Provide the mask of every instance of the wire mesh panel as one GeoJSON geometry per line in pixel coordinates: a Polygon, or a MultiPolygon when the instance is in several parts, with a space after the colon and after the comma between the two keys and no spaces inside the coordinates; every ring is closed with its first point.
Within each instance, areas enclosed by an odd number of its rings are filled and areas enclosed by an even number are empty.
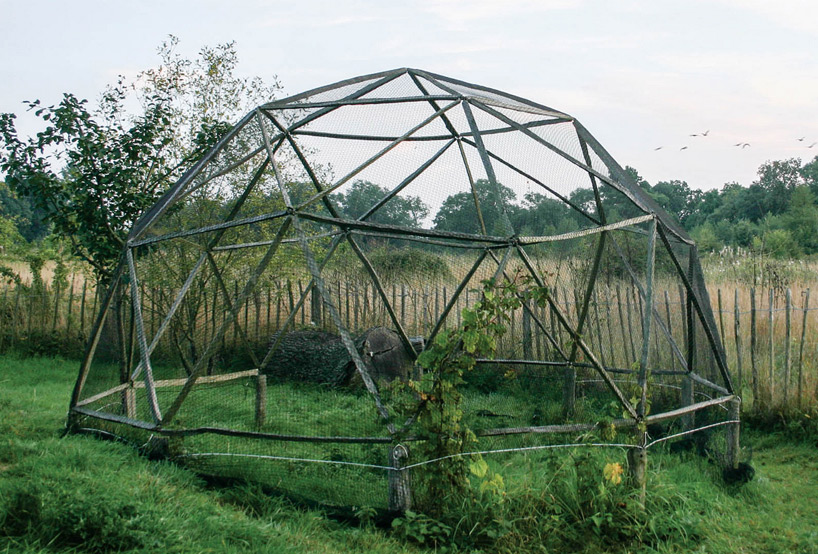
{"type": "MultiPolygon", "coordinates": [[[[478,359],[462,386],[464,423],[478,436],[476,450],[511,464],[547,458],[542,452],[610,427],[629,430],[629,447],[646,447],[649,436],[633,443],[633,432],[644,424],[676,421],[675,433],[693,431],[697,411],[704,425],[734,423],[725,407],[735,398],[692,241],[630,178],[575,119],[551,108],[486,88],[410,68],[356,78],[260,106],[224,137],[135,225],[101,310],[71,403],[73,428],[119,436],[206,473],[257,480],[298,497],[327,504],[401,509],[396,487],[408,487],[407,473],[424,471],[440,460],[416,458],[414,419],[406,410],[406,382],[421,378],[416,356],[440,334],[462,325],[463,312],[481,301],[486,279],[515,282],[520,305],[510,310],[493,359],[478,359]],[[533,286],[548,291],[537,303],[526,294],[533,286]]],[[[607,434],[599,443],[619,444],[607,434]]]]}

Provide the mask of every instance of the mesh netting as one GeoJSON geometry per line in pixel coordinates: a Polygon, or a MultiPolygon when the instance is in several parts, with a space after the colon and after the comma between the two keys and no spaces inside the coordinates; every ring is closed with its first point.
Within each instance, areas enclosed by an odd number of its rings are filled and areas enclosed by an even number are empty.
{"type": "Polygon", "coordinates": [[[672,435],[733,422],[726,406],[735,399],[693,243],[628,177],[581,125],[564,113],[489,89],[414,70],[400,70],[355,79],[264,105],[246,117],[133,228],[118,274],[108,291],[71,407],[75,426],[121,437],[210,474],[256,480],[301,498],[332,505],[400,508],[396,476],[424,471],[439,460],[418,459],[395,384],[419,377],[414,359],[439,332],[461,325],[463,311],[481,300],[484,280],[493,278],[549,287],[547,303],[526,302],[511,313],[494,359],[480,359],[463,386],[464,421],[479,437],[476,449],[504,467],[529,467],[551,449],[576,442],[634,447],[672,435]],[[653,424],[650,435],[634,438],[637,421],[653,424]],[[623,431],[618,437],[593,434],[610,425],[623,431]]]}

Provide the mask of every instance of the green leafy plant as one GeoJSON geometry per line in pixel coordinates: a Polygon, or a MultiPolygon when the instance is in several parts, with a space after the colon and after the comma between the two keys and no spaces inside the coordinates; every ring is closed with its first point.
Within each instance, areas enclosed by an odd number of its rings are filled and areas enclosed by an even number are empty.
{"type": "Polygon", "coordinates": [[[529,297],[544,304],[548,289],[527,286],[530,279],[518,276],[511,280],[483,280],[482,299],[471,308],[462,310],[462,323],[457,329],[441,331],[418,359],[418,364],[423,370],[422,378],[408,382],[406,386],[413,394],[408,411],[417,418],[414,430],[421,439],[418,449],[421,459],[434,460],[419,476],[422,492],[421,505],[431,513],[438,513],[444,508],[441,499],[457,499],[470,489],[470,475],[478,479],[482,491],[502,492],[503,484],[502,477],[489,471],[487,464],[478,455],[462,456],[477,443],[476,435],[463,423],[462,394],[465,374],[473,370],[478,358],[492,358],[497,348],[498,339],[505,334],[510,315],[529,297]]]}

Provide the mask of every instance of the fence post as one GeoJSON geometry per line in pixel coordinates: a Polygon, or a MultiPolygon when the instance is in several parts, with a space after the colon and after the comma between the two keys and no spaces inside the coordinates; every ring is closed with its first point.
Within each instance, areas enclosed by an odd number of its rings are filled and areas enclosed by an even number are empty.
{"type": "Polygon", "coordinates": [[[313,285],[311,289],[311,318],[312,324],[318,328],[322,327],[322,304],[321,297],[315,285],[313,285]]]}
{"type": "Polygon", "coordinates": [[[408,448],[401,444],[397,444],[389,450],[389,464],[392,469],[389,473],[388,480],[388,508],[391,513],[404,513],[412,508],[412,496],[410,475],[408,470],[404,469],[409,456],[408,448]]]}
{"type": "MultiPolygon", "coordinates": [[[[9,287],[7,285],[3,290],[3,298],[2,305],[5,309],[8,306],[7,301],[9,287]]],[[[5,333],[0,332],[0,352],[3,351],[2,347],[5,340],[5,333]]],[[[11,313],[12,319],[18,315],[14,312],[11,313]]]]}
{"type": "Polygon", "coordinates": [[[84,340],[85,338],[85,308],[86,304],[87,284],[87,278],[83,278],[83,284],[81,297],[80,316],[80,333],[84,340]]]}
{"type": "Polygon", "coordinates": [[[56,282],[53,290],[54,294],[54,305],[52,323],[52,333],[56,332],[58,322],[59,318],[59,304],[61,293],[61,287],[59,282],[56,282]]]}
{"type": "Polygon", "coordinates": [[[638,492],[638,500],[640,507],[644,509],[645,504],[646,492],[647,464],[647,450],[643,445],[637,448],[630,448],[627,453],[628,467],[631,484],[638,492]]]}
{"type": "Polygon", "coordinates": [[[734,328],[735,334],[736,356],[738,376],[737,390],[740,391],[743,382],[742,359],[742,345],[740,327],[739,290],[735,288],[734,305],[734,328]]]}
{"type": "Polygon", "coordinates": [[[735,398],[729,402],[729,419],[736,422],[728,425],[727,430],[727,458],[728,466],[732,469],[738,469],[740,450],[740,410],[741,402],[739,398],[735,398]]]}
{"type": "Polygon", "coordinates": [[[529,304],[526,300],[526,305],[523,309],[522,314],[523,339],[522,343],[523,345],[523,355],[524,359],[529,360],[533,359],[532,347],[531,324],[530,314],[527,308],[529,304]]]}
{"type": "Polygon", "coordinates": [[[67,327],[66,331],[66,335],[70,335],[71,328],[73,316],[74,291],[75,285],[76,276],[75,272],[72,276],[68,304],[67,327]]]}
{"type": "Polygon", "coordinates": [[[792,299],[791,290],[789,287],[786,291],[785,318],[785,357],[784,380],[784,407],[787,408],[789,403],[789,390],[791,367],[791,321],[792,299]]]}
{"type": "Polygon", "coordinates": [[[255,424],[257,428],[261,428],[266,423],[267,401],[267,380],[266,375],[260,374],[256,376],[256,394],[255,417],[255,424]]]}
{"type": "Polygon", "coordinates": [[[629,363],[633,361],[632,352],[629,354],[627,346],[628,342],[627,340],[625,323],[622,308],[622,302],[621,298],[620,285],[617,283],[616,290],[618,313],[620,324],[620,330],[622,337],[622,347],[625,366],[629,365],[629,363]]]}
{"type": "Polygon", "coordinates": [[[768,296],[769,296],[768,332],[769,338],[769,406],[772,407],[775,402],[775,364],[774,357],[775,353],[774,340],[774,289],[770,288],[768,296]]]}
{"type": "Polygon", "coordinates": [[[805,296],[803,310],[801,337],[799,348],[798,377],[797,392],[798,398],[797,403],[799,408],[801,408],[802,399],[803,375],[802,366],[803,368],[803,359],[804,345],[806,336],[807,318],[809,310],[810,290],[808,287],[805,292],[805,296]]]}
{"type": "Polygon", "coordinates": [[[21,312],[19,311],[20,299],[20,294],[21,284],[18,283],[16,287],[15,296],[15,306],[14,310],[15,316],[13,320],[12,336],[11,345],[13,347],[18,337],[18,319],[17,315],[21,312]]]}
{"type": "Polygon", "coordinates": [[[608,340],[610,355],[610,365],[616,368],[616,359],[615,354],[613,333],[611,323],[612,318],[610,305],[612,300],[611,290],[609,286],[606,286],[606,300],[605,304],[606,310],[606,326],[608,334],[608,340]]]}
{"type": "Polygon", "coordinates": [[[758,370],[756,358],[757,344],[756,327],[757,319],[755,295],[755,288],[751,287],[750,291],[751,309],[751,323],[750,336],[751,344],[750,351],[752,378],[753,404],[753,408],[759,408],[763,403],[759,395],[758,370]]]}
{"type": "MultiPolygon", "coordinates": [[[[720,287],[717,291],[717,300],[719,316],[719,323],[722,343],[726,344],[726,338],[724,328],[723,316],[722,299],[722,295],[720,287]]],[[[726,346],[725,348],[725,354],[726,352],[726,346]]]]}

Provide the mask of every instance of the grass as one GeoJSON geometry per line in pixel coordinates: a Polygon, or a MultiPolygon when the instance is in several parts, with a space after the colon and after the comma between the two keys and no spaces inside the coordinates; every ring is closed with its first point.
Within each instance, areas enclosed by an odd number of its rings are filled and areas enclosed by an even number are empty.
{"type": "Polygon", "coordinates": [[[59,438],[77,362],[58,359],[21,359],[9,356],[0,358],[0,512],[0,552],[102,552],[123,551],[197,553],[202,552],[316,552],[321,553],[362,552],[417,552],[412,547],[369,527],[352,527],[329,519],[320,511],[299,509],[280,497],[269,498],[250,485],[213,489],[193,473],[169,463],[149,462],[128,445],[102,441],[81,435],[59,438]]]}
{"type": "Polygon", "coordinates": [[[481,494],[437,522],[418,514],[400,519],[394,531],[338,522],[319,510],[300,508],[279,496],[268,496],[252,485],[213,487],[192,472],[169,463],[148,461],[127,445],[77,435],[59,438],[77,363],[61,359],[0,356],[0,552],[377,552],[428,552],[450,543],[452,534],[460,546],[450,551],[517,552],[624,552],[803,553],[818,552],[818,464],[816,436],[799,434],[800,442],[785,433],[745,432],[744,446],[752,446],[756,480],[740,488],[724,486],[714,465],[695,455],[656,450],[651,453],[647,513],[632,511],[632,498],[626,488],[605,482],[602,472],[603,464],[624,461],[617,450],[491,458],[491,469],[506,478],[505,495],[481,494]]]}

